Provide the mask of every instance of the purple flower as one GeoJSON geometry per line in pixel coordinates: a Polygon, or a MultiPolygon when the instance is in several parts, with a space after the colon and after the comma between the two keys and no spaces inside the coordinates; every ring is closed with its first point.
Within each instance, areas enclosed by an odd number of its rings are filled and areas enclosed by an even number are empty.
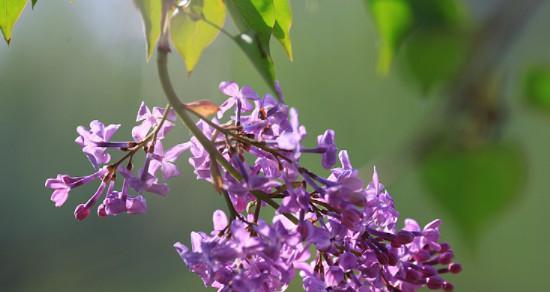
{"type": "Polygon", "coordinates": [[[253,89],[248,86],[241,87],[240,89],[237,83],[230,81],[232,82],[221,82],[219,86],[219,90],[223,93],[229,97],[220,107],[218,114],[218,118],[221,118],[226,111],[234,106],[240,106],[242,111],[247,112],[253,109],[249,101],[258,99],[258,95],[253,89]]]}
{"type": "Polygon", "coordinates": [[[159,183],[158,178],[152,175],[147,171],[141,171],[141,176],[134,176],[132,172],[128,170],[124,167],[120,167],[119,171],[124,177],[128,181],[128,185],[135,190],[138,194],[142,194],[145,192],[153,193],[159,195],[164,196],[168,193],[169,189],[167,185],[163,183],[159,183]]]}
{"type": "Polygon", "coordinates": [[[80,136],[77,140],[95,168],[110,161],[107,149],[122,151],[121,159],[101,168],[88,176],[76,177],[61,175],[46,181],[46,187],[53,189],[51,200],[59,207],[65,203],[71,189],[98,180],[98,189],[85,203],[77,205],[73,215],[80,221],[89,216],[91,208],[98,202],[97,213],[99,217],[143,213],[148,209],[143,193],[148,192],[165,196],[169,187],[163,182],[180,174],[175,162],[188,149],[190,153],[189,162],[198,178],[215,184],[217,190],[228,196],[225,200],[231,212],[230,220],[221,210],[214,211],[212,232],[192,232],[190,248],[179,242],[173,245],[187,267],[201,277],[205,285],[221,291],[284,291],[299,270],[305,291],[415,291],[421,288],[453,290],[453,285],[444,279],[445,274],[459,273],[462,268],[454,259],[454,252],[448,244],[440,242],[440,220],[434,220],[422,228],[413,219],[406,219],[404,229],[396,229],[399,214],[389,193],[381,182],[375,167],[370,183],[365,184],[357,169],[353,168],[347,150],[340,151],[338,155],[341,165],[331,169],[328,177],[316,173],[302,165],[300,159],[302,153],[316,154],[324,169],[335,165],[337,149],[334,130],[327,130],[317,137],[315,148],[304,147],[305,127],[300,125],[297,111],[267,95],[261,98],[249,87],[240,88],[235,82],[221,82],[220,90],[230,97],[220,106],[219,119],[227,110],[234,109],[236,113],[221,121],[216,118],[209,121],[200,118],[196,126],[219,153],[213,158],[197,137],[165,149],[161,141],[174,124],[174,112],[170,111],[162,126],[158,128],[163,118],[163,108],[150,109],[142,102],[137,115],[138,125],[132,130],[133,142],[111,142],[111,138],[118,125],[105,126],[97,121],[92,122],[89,130],[79,126],[80,136]],[[271,206],[276,212],[271,222],[265,221],[260,213],[271,206]],[[145,150],[145,156],[142,168],[133,168],[140,156],[136,155],[138,150],[145,150]],[[116,179],[123,178],[121,190],[115,190],[116,179]],[[161,172],[163,181],[156,175],[161,172]],[[137,195],[130,195],[131,188],[137,195]]]}
{"type": "MultiPolygon", "coordinates": [[[[151,111],[143,101],[139,108],[137,113],[136,122],[140,122],[140,124],[134,127],[132,131],[132,135],[134,139],[134,141],[139,142],[143,140],[151,130],[159,124],[164,114],[164,108],[154,107],[151,111]]],[[[170,130],[174,126],[173,122],[176,120],[176,116],[175,112],[171,109],[168,113],[167,117],[157,135],[158,139],[163,139],[170,130]]]]}
{"type": "Polygon", "coordinates": [[[73,177],[66,175],[58,174],[56,178],[51,178],[46,180],[45,186],[53,190],[51,197],[51,201],[54,202],[55,206],[58,207],[62,206],[66,201],[68,197],[69,193],[72,189],[89,183],[92,181],[101,177],[106,173],[106,169],[103,168],[90,175],[81,177],[73,177]]]}
{"type": "Polygon", "coordinates": [[[147,208],[146,201],[144,197],[140,195],[136,196],[129,196],[129,181],[125,179],[122,185],[122,189],[120,192],[110,189],[102,203],[98,208],[98,216],[102,217],[109,216],[115,216],[119,214],[125,213],[130,214],[141,214],[146,212],[147,208]]]}
{"type": "Polygon", "coordinates": [[[384,185],[379,182],[378,175],[376,168],[374,168],[372,180],[367,187],[366,192],[366,207],[364,210],[365,222],[368,226],[379,230],[392,231],[394,230],[399,214],[395,208],[393,200],[390,194],[385,189],[384,185]]]}
{"type": "MultiPolygon", "coordinates": [[[[75,208],[74,214],[75,218],[77,221],[81,221],[85,219],[90,214],[90,210],[95,204],[98,200],[103,194],[107,185],[106,181],[102,181],[94,194],[90,197],[86,203],[80,204],[75,208]]],[[[114,182],[110,182],[108,186],[109,190],[107,190],[107,193],[110,193],[112,190],[113,185],[114,187],[114,182]]]]}
{"type": "Polygon", "coordinates": [[[80,135],[76,138],[75,142],[81,146],[83,151],[89,160],[93,167],[97,169],[99,165],[108,163],[110,160],[110,155],[106,151],[106,147],[102,147],[98,146],[99,143],[111,141],[110,140],[120,126],[119,124],[113,124],[106,126],[100,121],[95,120],[90,123],[90,128],[88,129],[82,126],[77,127],[77,133],[80,135]]]}
{"type": "Polygon", "coordinates": [[[318,143],[318,147],[311,149],[305,149],[307,148],[302,149],[302,152],[307,153],[322,153],[322,159],[321,161],[324,168],[329,169],[336,163],[337,157],[337,148],[335,144],[334,138],[335,134],[334,131],[329,129],[325,131],[323,135],[319,135],[317,139],[318,143]]]}
{"type": "Polygon", "coordinates": [[[286,130],[278,137],[277,136],[277,141],[279,148],[286,150],[293,150],[300,151],[300,146],[301,141],[306,133],[305,127],[299,125],[298,116],[297,111],[292,108],[289,113],[290,121],[290,128],[286,130]]]}
{"type": "Polygon", "coordinates": [[[78,180],[77,178],[73,178],[67,175],[63,175],[59,174],[56,178],[47,179],[45,185],[46,187],[54,190],[51,196],[51,201],[54,202],[56,207],[62,206],[66,201],[68,197],[69,193],[71,189],[71,184],[78,180]]]}
{"type": "Polygon", "coordinates": [[[317,277],[308,275],[303,277],[303,287],[306,292],[323,292],[327,291],[327,287],[325,281],[317,277]]]}
{"type": "MultiPolygon", "coordinates": [[[[299,122],[297,112],[267,95],[259,100],[255,93],[248,96],[235,83],[222,83],[221,90],[231,97],[222,105],[222,113],[234,107],[237,113],[225,122],[211,121],[230,132],[221,137],[214,137],[212,128],[201,121],[197,124],[206,137],[214,139],[217,149],[240,175],[239,180],[223,169],[221,176],[224,189],[228,191],[233,209],[240,213],[229,223],[224,215],[216,214],[215,227],[210,236],[200,232],[194,235],[193,243],[198,240],[201,248],[179,248],[186,265],[202,277],[206,285],[222,291],[263,291],[284,290],[295,270],[301,270],[305,291],[414,291],[421,287],[452,289],[452,285],[442,278],[441,274],[459,272],[462,267],[452,262],[453,254],[448,245],[439,243],[439,221],[434,221],[421,230],[408,220],[403,230],[396,230],[398,215],[391,196],[380,182],[375,168],[370,184],[365,185],[357,169],[353,168],[347,151],[339,151],[341,166],[331,169],[328,179],[302,167],[299,159],[302,153],[318,154],[323,167],[328,169],[335,164],[337,149],[334,130],[327,130],[318,137],[316,148],[307,148],[302,145],[306,130],[299,122]],[[268,205],[275,206],[279,218],[284,214],[295,218],[294,223],[286,219],[278,219],[269,224],[259,219],[256,212],[268,205]],[[230,262],[212,261],[211,251],[219,247],[235,250],[230,262]],[[273,203],[256,205],[258,191],[272,200],[281,199],[279,205],[273,203]],[[313,257],[306,251],[312,247],[318,251],[313,257]]],[[[191,137],[191,163],[198,178],[212,182],[210,156],[196,138],[191,137]]]]}
{"type": "Polygon", "coordinates": [[[157,142],[154,149],[154,154],[153,158],[150,163],[149,170],[149,174],[154,175],[160,169],[165,180],[167,180],[173,177],[181,175],[175,163],[179,157],[183,152],[187,150],[191,147],[191,143],[188,142],[175,145],[167,151],[165,153],[161,143],[157,142]]]}
{"type": "Polygon", "coordinates": [[[345,150],[343,150],[339,152],[339,158],[341,163],[341,167],[339,168],[334,168],[331,170],[331,174],[329,177],[330,180],[337,181],[341,178],[348,177],[358,177],[359,175],[357,170],[353,168],[349,158],[348,152],[345,150]]]}
{"type": "Polygon", "coordinates": [[[336,156],[337,150],[334,139],[335,134],[333,130],[326,130],[323,135],[318,136],[317,140],[319,149],[323,149],[324,151],[322,157],[322,164],[324,168],[328,169],[332,167],[336,162],[336,156]]]}
{"type": "Polygon", "coordinates": [[[145,198],[141,195],[132,197],[125,195],[122,192],[114,191],[108,194],[103,202],[98,208],[98,214],[100,217],[109,216],[115,216],[123,213],[132,214],[141,214],[146,212],[147,206],[145,198]]]}

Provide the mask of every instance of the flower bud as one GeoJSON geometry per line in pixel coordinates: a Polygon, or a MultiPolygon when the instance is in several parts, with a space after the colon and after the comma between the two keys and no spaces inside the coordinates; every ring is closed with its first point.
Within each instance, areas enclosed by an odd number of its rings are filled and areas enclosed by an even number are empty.
{"type": "Polygon", "coordinates": [[[443,289],[446,291],[453,291],[454,289],[454,285],[448,282],[444,282],[443,285],[443,289]]]}
{"type": "Polygon", "coordinates": [[[459,273],[462,271],[462,266],[460,264],[456,263],[453,263],[449,264],[448,268],[450,272],[454,274],[459,273]]]}
{"type": "Polygon", "coordinates": [[[409,232],[409,231],[402,230],[398,232],[397,233],[392,243],[394,243],[402,245],[407,244],[413,241],[415,237],[413,233],[409,232]]]}
{"type": "Polygon", "coordinates": [[[443,287],[444,282],[441,278],[437,277],[430,277],[429,279],[428,277],[426,284],[429,289],[439,289],[443,287]]]}
{"type": "Polygon", "coordinates": [[[449,264],[454,256],[454,255],[452,251],[448,251],[443,253],[439,256],[438,261],[441,264],[449,264]]]}
{"type": "Polygon", "coordinates": [[[89,209],[84,205],[86,204],[79,204],[76,208],[74,212],[74,215],[77,221],[81,221],[88,217],[90,213],[89,209]]]}

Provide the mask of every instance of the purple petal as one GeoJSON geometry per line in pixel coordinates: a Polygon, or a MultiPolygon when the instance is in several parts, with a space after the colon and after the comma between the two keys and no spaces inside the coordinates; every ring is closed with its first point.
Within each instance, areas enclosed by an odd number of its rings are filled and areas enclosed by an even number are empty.
{"type": "Polygon", "coordinates": [[[163,162],[162,165],[162,171],[164,179],[167,180],[173,177],[179,176],[181,174],[180,173],[176,165],[172,163],[168,162],[163,162]]]}
{"type": "Polygon", "coordinates": [[[164,156],[166,161],[174,162],[178,159],[181,154],[191,148],[192,144],[188,142],[184,143],[178,144],[174,146],[167,151],[164,156]]]}
{"type": "Polygon", "coordinates": [[[143,196],[139,195],[140,196],[133,197],[129,197],[126,201],[126,209],[128,214],[141,214],[146,212],[147,208],[147,204],[145,199],[143,196]]]}
{"type": "Polygon", "coordinates": [[[110,124],[110,125],[104,128],[103,139],[104,137],[104,142],[110,141],[112,137],[120,127],[122,125],[118,124],[110,124]]]}
{"type": "Polygon", "coordinates": [[[147,120],[143,120],[140,124],[132,128],[132,136],[135,142],[140,142],[146,137],[152,126],[152,124],[147,120]]]}
{"type": "Polygon", "coordinates": [[[238,84],[232,81],[228,82],[224,82],[226,81],[222,82],[221,82],[219,86],[219,90],[226,95],[231,97],[235,97],[239,95],[240,93],[238,84]]]}
{"type": "Polygon", "coordinates": [[[151,113],[145,102],[142,101],[139,108],[137,113],[136,122],[138,122],[147,119],[151,114],[151,113]]]}

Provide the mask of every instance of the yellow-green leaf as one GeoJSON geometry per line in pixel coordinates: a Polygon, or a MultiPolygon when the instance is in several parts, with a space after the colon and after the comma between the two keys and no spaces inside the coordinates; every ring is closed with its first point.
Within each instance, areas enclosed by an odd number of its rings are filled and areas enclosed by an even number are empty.
{"type": "Polygon", "coordinates": [[[265,51],[269,51],[269,42],[275,22],[275,12],[273,2],[273,0],[227,0],[226,4],[231,13],[236,24],[243,33],[250,33],[252,32],[257,35],[260,44],[265,51]]]}
{"type": "Polygon", "coordinates": [[[145,36],[147,44],[147,59],[150,59],[154,51],[156,44],[159,39],[161,33],[162,23],[162,10],[163,0],[134,0],[136,7],[139,9],[143,19],[145,36]]]}
{"type": "Polygon", "coordinates": [[[188,71],[190,72],[194,69],[200,58],[204,49],[208,47],[215,39],[219,32],[219,27],[223,27],[226,15],[225,6],[223,0],[193,0],[189,7],[182,8],[172,19],[171,26],[171,38],[173,43],[177,50],[184,60],[188,71]]]}
{"type": "Polygon", "coordinates": [[[290,35],[290,31],[292,24],[292,13],[290,5],[288,0],[275,0],[273,1],[275,12],[275,18],[276,20],[273,29],[273,34],[281,44],[284,48],[290,60],[293,60],[293,55],[291,42],[290,35]]]}
{"type": "Polygon", "coordinates": [[[0,29],[6,42],[9,44],[11,40],[12,34],[12,30],[16,22],[22,13],[26,5],[27,0],[0,0],[0,29]]]}
{"type": "Polygon", "coordinates": [[[240,0],[237,2],[250,2],[259,13],[266,26],[271,27],[273,27],[276,20],[274,4],[275,0],[240,0]]]}
{"type": "Polygon", "coordinates": [[[396,50],[402,40],[413,24],[413,12],[407,0],[366,0],[381,39],[381,44],[379,48],[379,52],[378,71],[384,74],[388,72],[396,50]]]}

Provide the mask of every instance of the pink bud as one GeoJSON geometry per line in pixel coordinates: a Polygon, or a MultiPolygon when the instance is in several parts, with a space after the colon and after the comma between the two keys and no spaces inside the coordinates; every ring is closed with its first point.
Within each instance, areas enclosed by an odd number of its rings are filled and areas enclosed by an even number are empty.
{"type": "Polygon", "coordinates": [[[449,264],[454,256],[453,252],[451,251],[450,251],[442,253],[439,257],[438,260],[440,264],[449,264]]]}
{"type": "Polygon", "coordinates": [[[74,212],[74,215],[77,221],[81,221],[85,219],[90,213],[89,209],[84,205],[86,204],[79,204],[76,208],[74,212]]]}
{"type": "Polygon", "coordinates": [[[444,282],[443,287],[444,290],[447,291],[453,291],[454,289],[454,285],[448,282],[444,282]]]}
{"type": "Polygon", "coordinates": [[[450,272],[454,274],[459,273],[462,271],[462,266],[460,264],[456,263],[453,263],[449,264],[448,268],[450,272]]]}
{"type": "Polygon", "coordinates": [[[442,288],[443,284],[444,283],[442,279],[438,277],[431,277],[429,278],[428,278],[426,283],[428,288],[431,289],[438,289],[442,288]]]}
{"type": "Polygon", "coordinates": [[[106,208],[104,204],[102,204],[98,206],[97,213],[98,217],[106,217],[107,215],[106,208]]]}

